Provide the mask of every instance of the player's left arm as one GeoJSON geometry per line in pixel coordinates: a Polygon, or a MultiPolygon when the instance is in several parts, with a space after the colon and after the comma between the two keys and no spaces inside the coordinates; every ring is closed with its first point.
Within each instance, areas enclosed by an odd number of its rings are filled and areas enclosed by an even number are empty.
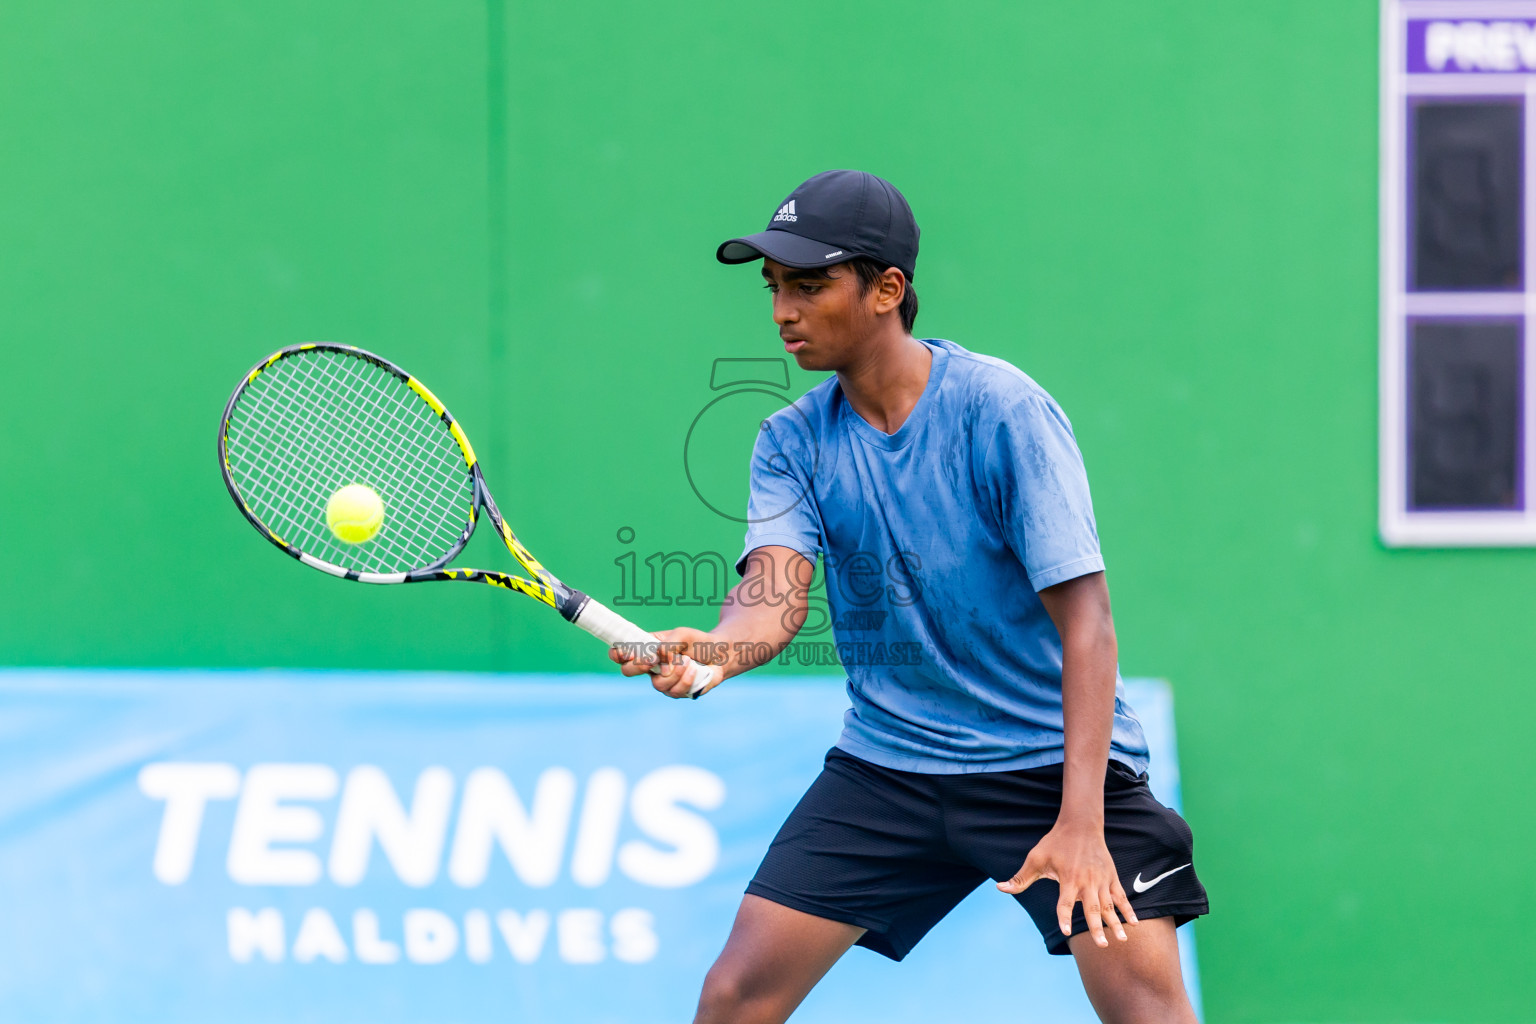
{"type": "Polygon", "coordinates": [[[1043,877],[1059,882],[1058,921],[1064,934],[1071,935],[1072,908],[1081,901],[1092,940],[1101,947],[1109,945],[1103,929],[1107,924],[1121,941],[1127,939],[1121,921],[1137,922],[1104,839],[1104,784],[1112,734],[1118,652],[1105,575],[1101,570],[1041,590],[1038,594],[1060,635],[1063,649],[1062,685],[1065,757],[1062,807],[1054,827],[1032,850],[1014,877],[998,885],[1004,892],[1019,893],[1043,877]]]}

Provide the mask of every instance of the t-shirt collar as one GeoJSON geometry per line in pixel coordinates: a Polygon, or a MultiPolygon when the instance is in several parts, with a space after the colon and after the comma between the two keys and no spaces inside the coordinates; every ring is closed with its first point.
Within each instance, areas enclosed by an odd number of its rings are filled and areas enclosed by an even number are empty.
{"type": "Polygon", "coordinates": [[[891,434],[887,434],[872,426],[847,403],[846,394],[843,398],[852,427],[860,438],[875,447],[893,451],[906,447],[920,431],[922,423],[928,415],[936,400],[935,395],[944,377],[950,353],[944,345],[933,339],[917,339],[930,350],[932,358],[928,379],[923,392],[911,412],[898,430],[891,434]]]}

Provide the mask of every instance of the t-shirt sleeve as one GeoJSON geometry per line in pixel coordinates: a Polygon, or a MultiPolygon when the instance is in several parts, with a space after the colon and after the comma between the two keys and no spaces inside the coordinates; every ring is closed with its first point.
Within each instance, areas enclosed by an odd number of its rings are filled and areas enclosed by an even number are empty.
{"type": "Polygon", "coordinates": [[[1025,568],[1035,591],[1104,569],[1083,459],[1065,414],[1050,397],[1031,393],[1003,409],[991,434],[991,443],[983,464],[991,499],[1006,541],[1025,568]]]}
{"type": "Polygon", "coordinates": [[[744,574],[747,558],[753,550],[766,546],[781,546],[793,549],[814,563],[822,548],[822,529],[811,488],[811,470],[803,453],[792,437],[782,437],[770,420],[759,432],[751,460],[747,528],[744,548],[736,563],[737,575],[744,574]]]}

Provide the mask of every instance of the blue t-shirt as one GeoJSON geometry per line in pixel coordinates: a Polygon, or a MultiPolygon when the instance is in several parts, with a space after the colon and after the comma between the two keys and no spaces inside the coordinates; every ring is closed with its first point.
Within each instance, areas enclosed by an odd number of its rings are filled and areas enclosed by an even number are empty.
{"type": "MultiPolygon", "coordinates": [[[[1011,770],[1064,761],[1060,638],[1036,591],[1103,568],[1084,466],[1068,420],[1054,400],[1025,374],[1002,360],[975,354],[949,341],[927,340],[933,359],[926,388],[905,423],[890,436],[871,426],[850,407],[835,375],[763,423],[752,458],[749,523],[739,573],[753,549],[776,544],[823,561],[828,606],[851,700],[839,748],[888,768],[935,774],[1011,770]]],[[[1141,772],[1147,765],[1147,744],[1117,675],[1112,756],[1141,772]]]]}

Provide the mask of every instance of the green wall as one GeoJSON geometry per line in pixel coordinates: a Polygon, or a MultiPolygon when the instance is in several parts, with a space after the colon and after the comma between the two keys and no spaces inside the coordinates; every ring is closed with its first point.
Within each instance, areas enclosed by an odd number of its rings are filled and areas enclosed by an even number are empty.
{"type": "MultiPolygon", "coordinates": [[[[1535,840],[1521,744],[1533,715],[1530,551],[1386,551],[1375,538],[1377,10],[1371,0],[1202,3],[671,5],[147,0],[131,6],[63,0],[0,6],[0,324],[9,381],[0,412],[0,521],[14,576],[0,591],[0,663],[17,665],[252,666],[594,670],[605,663],[592,641],[518,598],[482,587],[362,589],[305,571],[263,544],[230,508],[214,464],[214,433],[223,399],[246,366],[277,345],[326,337],[382,351],[429,382],[468,427],[507,513],[531,548],[572,584],[612,597],[625,551],[717,550],[734,558],[741,528],[701,507],[684,476],[682,438],[705,403],[712,359],[780,353],[753,271],[712,262],[720,238],[759,226],[796,181],[828,166],[865,167],[900,184],[924,226],[919,331],[1013,360],[1053,392],[1072,416],[1091,471],[1127,673],[1166,676],[1176,684],[1186,803],[1215,912],[1198,926],[1206,1009],[1211,1022],[1512,1021],[1531,1019],[1535,840]]],[[[699,457],[741,494],[746,436],[723,430],[702,439],[699,457]]],[[[647,626],[713,621],[698,607],[638,611],[647,626]]],[[[470,560],[505,564],[478,540],[470,560]]]]}

